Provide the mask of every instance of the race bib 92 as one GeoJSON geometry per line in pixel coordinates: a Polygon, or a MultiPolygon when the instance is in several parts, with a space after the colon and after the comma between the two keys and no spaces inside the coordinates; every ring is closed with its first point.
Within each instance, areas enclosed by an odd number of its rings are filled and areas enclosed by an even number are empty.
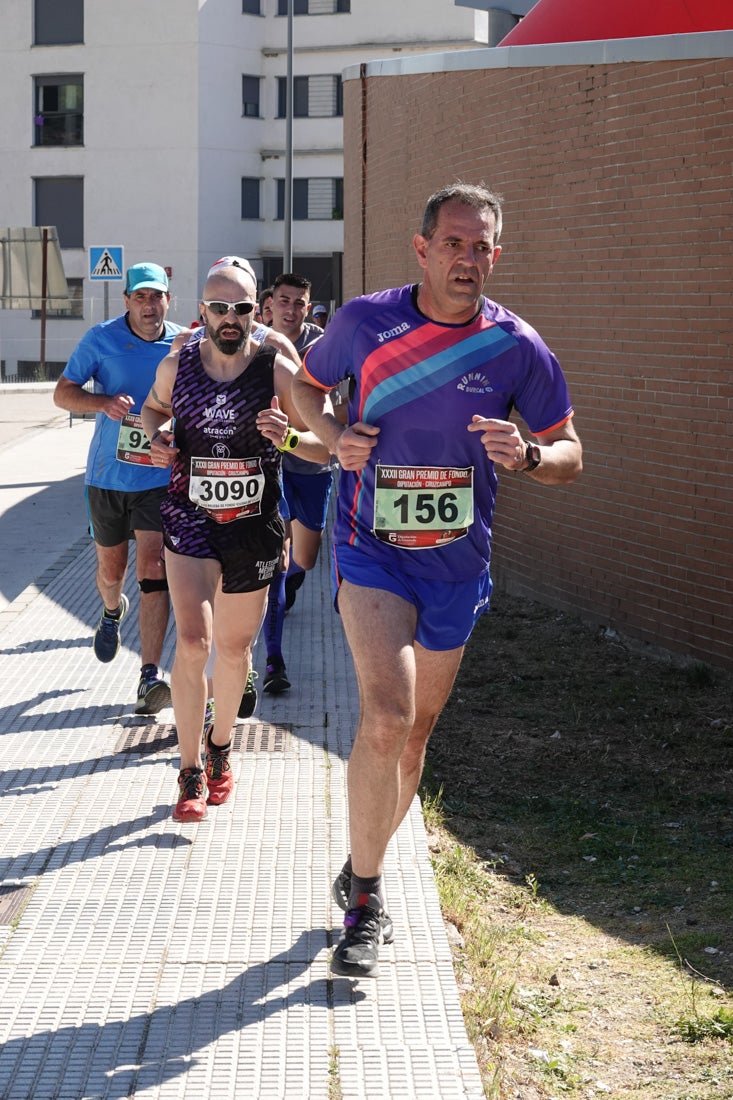
{"type": "Polygon", "coordinates": [[[122,462],[152,466],[150,443],[142,425],[142,420],[139,414],[127,413],[120,422],[118,437],[116,459],[122,462]]]}

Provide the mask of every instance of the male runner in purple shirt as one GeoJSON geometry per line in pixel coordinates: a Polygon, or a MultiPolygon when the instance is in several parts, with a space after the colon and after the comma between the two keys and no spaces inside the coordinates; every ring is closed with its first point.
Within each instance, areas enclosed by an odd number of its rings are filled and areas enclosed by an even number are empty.
{"type": "Polygon", "coordinates": [[[422,283],[354,299],[337,312],[322,337],[307,352],[293,387],[294,401],[306,423],[338,458],[342,470],[334,537],[337,602],[355,664],[360,695],[360,718],[347,772],[351,853],[333,886],[334,898],[346,912],[344,931],[330,963],[333,973],[356,977],[376,975],[379,944],[392,940],[392,923],[383,907],[382,870],[387,844],[407,812],[418,787],[428,739],[452,687],[467,642],[478,616],[488,609],[491,587],[489,572],[491,526],[497,485],[496,464],[547,485],[572,483],[582,470],[582,448],[572,424],[573,411],[560,365],[536,332],[518,317],[483,296],[483,288],[500,254],[501,199],[482,185],[455,184],[431,196],[413,245],[423,276],[422,283]],[[328,392],[346,377],[351,381],[347,427],[334,416],[328,392]],[[536,441],[526,441],[508,415],[516,408],[536,441]]]}

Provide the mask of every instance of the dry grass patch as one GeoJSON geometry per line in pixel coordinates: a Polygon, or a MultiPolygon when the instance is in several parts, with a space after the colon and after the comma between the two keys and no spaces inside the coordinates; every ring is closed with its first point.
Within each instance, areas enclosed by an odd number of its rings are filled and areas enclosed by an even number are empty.
{"type": "Polygon", "coordinates": [[[501,1100],[604,1096],[619,1100],[717,1100],[733,1097],[733,809],[733,676],[697,664],[685,666],[632,650],[617,637],[527,601],[499,596],[476,630],[454,690],[429,747],[424,803],[441,903],[451,938],[466,1022],[479,1057],[487,1096],[501,1100]]]}

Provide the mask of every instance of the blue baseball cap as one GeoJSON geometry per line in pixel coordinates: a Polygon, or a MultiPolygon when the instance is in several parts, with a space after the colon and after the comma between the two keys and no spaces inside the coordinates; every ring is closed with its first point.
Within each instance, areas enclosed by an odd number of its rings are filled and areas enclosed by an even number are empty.
{"type": "Polygon", "coordinates": [[[153,263],[139,263],[129,268],[127,272],[125,293],[129,295],[135,290],[147,288],[168,293],[169,289],[168,276],[162,267],[153,263]]]}

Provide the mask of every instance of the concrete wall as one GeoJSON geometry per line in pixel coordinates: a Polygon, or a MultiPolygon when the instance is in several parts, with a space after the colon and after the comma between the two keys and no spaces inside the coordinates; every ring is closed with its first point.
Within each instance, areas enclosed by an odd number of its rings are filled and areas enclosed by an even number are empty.
{"type": "Polygon", "coordinates": [[[733,101],[732,34],[690,36],[690,47],[668,38],[628,44],[498,49],[444,63],[438,54],[413,67],[373,66],[363,81],[353,72],[345,87],[346,297],[419,277],[411,246],[426,196],[456,177],[487,181],[505,195],[504,251],[488,292],[537,327],[564,365],[576,409],[576,425],[585,447],[585,474],[574,487],[546,490],[519,476],[502,475],[495,534],[495,578],[500,584],[659,647],[733,668],[733,574],[731,548],[733,520],[733,356],[733,295],[731,166],[733,101]]]}

